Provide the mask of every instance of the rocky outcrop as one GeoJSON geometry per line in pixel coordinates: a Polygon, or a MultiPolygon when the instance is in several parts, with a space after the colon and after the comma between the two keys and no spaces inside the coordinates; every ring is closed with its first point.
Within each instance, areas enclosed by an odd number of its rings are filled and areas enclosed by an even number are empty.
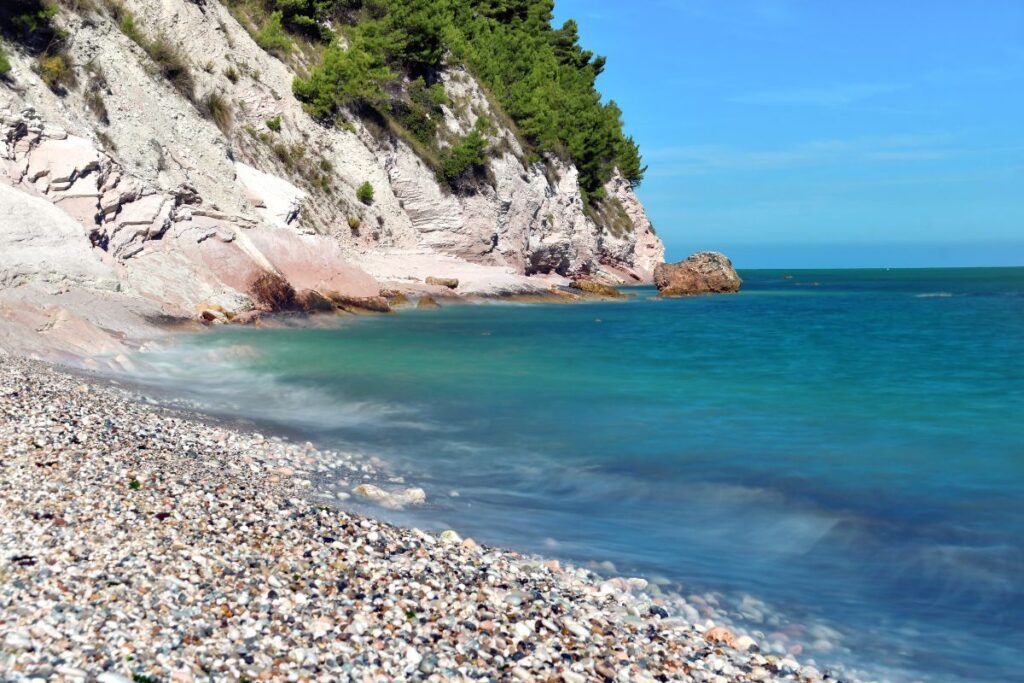
{"type": "Polygon", "coordinates": [[[619,290],[612,286],[590,280],[574,280],[570,285],[571,288],[579,290],[586,293],[609,298],[621,298],[623,295],[619,290]]]}
{"type": "MultiPolygon", "coordinates": [[[[68,278],[86,262],[94,269],[105,268],[113,287],[162,303],[168,315],[188,317],[197,313],[199,304],[213,304],[233,313],[253,307],[250,285],[262,273],[277,273],[298,291],[315,290],[330,295],[361,298],[378,296],[377,281],[351,264],[339,244],[325,236],[307,234],[294,228],[302,191],[283,180],[240,165],[244,172],[231,179],[264,215],[224,211],[187,183],[168,189],[132,174],[90,140],[67,134],[63,129],[47,127],[32,108],[18,113],[0,112],[0,134],[8,142],[0,157],[5,163],[0,179],[5,179],[3,205],[8,208],[0,235],[30,246],[57,270],[68,268],[68,278]],[[69,258],[65,252],[78,244],[77,258],[69,258]],[[42,222],[50,226],[46,234],[34,228],[42,222]],[[34,209],[11,213],[34,202],[34,209]]],[[[16,272],[15,251],[9,249],[0,254],[0,271],[9,285],[16,272]]]]}
{"type": "Polygon", "coordinates": [[[617,280],[625,282],[651,283],[656,266],[664,263],[665,248],[630,184],[620,173],[616,172],[605,187],[611,209],[620,214],[616,217],[609,217],[608,224],[621,226],[618,234],[612,228],[603,232],[600,250],[602,265],[618,274],[617,280]]]}
{"type": "MultiPolygon", "coordinates": [[[[146,53],[119,28],[100,3],[64,4],[54,20],[70,37],[67,53],[78,83],[57,96],[35,74],[32,57],[5,43],[12,69],[0,83],[0,185],[29,199],[37,212],[50,205],[31,226],[9,211],[0,221],[0,244],[20,244],[0,251],[0,300],[31,276],[41,293],[40,280],[59,281],[72,288],[104,287],[136,309],[176,318],[250,319],[240,314],[260,307],[250,290],[253,282],[267,272],[282,277],[303,301],[368,302],[375,309],[381,288],[443,296],[447,289],[424,284],[428,276],[457,281],[459,295],[542,294],[579,276],[607,283],[648,282],[664,251],[629,183],[616,174],[606,187],[608,199],[598,211],[584,204],[574,167],[559,160],[529,161],[511,129],[497,124],[489,135],[491,153],[485,178],[471,191],[455,192],[439,183],[432,169],[406,144],[389,133],[370,129],[353,116],[348,126],[324,126],[310,118],[290,91],[295,74],[285,63],[262,50],[222,3],[181,0],[122,0],[148,33],[177,46],[192,75],[194,95],[190,100],[164,80],[146,53]],[[203,114],[202,101],[215,94],[232,115],[223,130],[203,114]],[[371,205],[358,201],[356,189],[368,181],[375,190],[371,205]],[[38,230],[41,219],[52,225],[48,234],[38,230]]],[[[439,74],[451,104],[444,106],[445,125],[452,134],[467,134],[480,116],[503,120],[469,72],[453,66],[439,74]]]]}
{"type": "Polygon", "coordinates": [[[0,182],[0,225],[5,226],[0,232],[0,288],[9,288],[33,282],[43,283],[55,288],[81,287],[114,291],[118,288],[118,282],[111,268],[94,257],[91,246],[80,226],[68,215],[46,200],[18,191],[0,182]]]}
{"type": "Polygon", "coordinates": [[[661,296],[670,297],[686,296],[713,293],[734,293],[739,291],[742,283],[731,262],[726,256],[718,252],[698,252],[675,264],[659,264],[654,270],[654,283],[658,287],[661,296]]]}

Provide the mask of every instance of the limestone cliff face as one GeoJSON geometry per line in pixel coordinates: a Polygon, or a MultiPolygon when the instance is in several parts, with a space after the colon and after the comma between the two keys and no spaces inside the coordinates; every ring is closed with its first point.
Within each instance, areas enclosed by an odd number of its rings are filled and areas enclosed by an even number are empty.
{"type": "MultiPolygon", "coordinates": [[[[581,198],[573,165],[528,163],[512,131],[499,126],[491,136],[490,180],[468,193],[455,193],[439,184],[430,169],[405,142],[355,121],[350,127],[325,127],[310,118],[292,95],[293,70],[258,47],[225,7],[214,0],[123,0],[145,34],[177,45],[192,74],[191,98],[164,79],[146,53],[104,12],[62,10],[56,20],[71,36],[69,52],[77,83],[58,97],[33,73],[33,60],[8,44],[13,70],[0,85],[0,182],[49,203],[78,223],[94,262],[113,273],[123,294],[146,297],[172,315],[193,315],[206,303],[237,312],[253,305],[249,284],[260,272],[275,272],[296,286],[356,297],[375,296],[381,287],[421,286],[425,274],[460,277],[460,293],[490,294],[543,289],[562,278],[581,274],[617,282],[648,281],[664,251],[630,185],[618,176],[608,183],[617,216],[592,216],[581,198]],[[375,188],[371,205],[358,201],[355,190],[366,181],[375,188]],[[228,113],[217,126],[208,114],[211,102],[228,113]],[[270,130],[266,121],[280,117],[280,131],[270,130]]],[[[478,116],[492,114],[488,99],[469,73],[454,67],[441,75],[450,101],[444,124],[453,132],[467,133],[478,116]]],[[[10,231],[10,220],[0,213],[0,233],[10,231]]]]}

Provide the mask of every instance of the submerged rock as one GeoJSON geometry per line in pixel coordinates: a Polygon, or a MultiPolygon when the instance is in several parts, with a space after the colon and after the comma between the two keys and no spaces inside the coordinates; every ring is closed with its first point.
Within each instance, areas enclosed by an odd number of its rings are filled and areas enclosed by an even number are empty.
{"type": "Polygon", "coordinates": [[[426,502],[426,494],[422,488],[410,488],[393,491],[387,491],[372,484],[362,484],[352,489],[352,494],[359,498],[372,502],[391,509],[401,509],[408,505],[420,505],[426,502]]]}
{"type": "Polygon", "coordinates": [[[725,255],[718,252],[698,252],[675,264],[659,264],[654,271],[654,282],[660,291],[660,295],[665,297],[697,295],[711,293],[734,293],[739,291],[742,283],[730,260],[725,255]]]}
{"type": "Polygon", "coordinates": [[[350,313],[388,313],[392,312],[391,306],[385,298],[381,296],[361,297],[354,297],[348,296],[338,293],[332,293],[330,299],[336,307],[350,313]]]}
{"type": "Polygon", "coordinates": [[[363,484],[354,488],[352,493],[358,497],[367,500],[375,502],[380,502],[385,500],[390,496],[387,492],[377,486],[370,484],[363,484]]]}
{"type": "Polygon", "coordinates": [[[590,280],[577,279],[571,282],[570,287],[584,292],[600,296],[614,298],[620,298],[624,295],[617,289],[609,285],[590,280]]]}
{"type": "Polygon", "coordinates": [[[394,290],[382,290],[380,294],[392,308],[408,305],[411,303],[405,292],[394,290]]]}
{"type": "Polygon", "coordinates": [[[332,301],[319,292],[311,289],[300,292],[296,295],[296,301],[301,309],[306,312],[330,312],[334,309],[332,301]]]}
{"type": "Polygon", "coordinates": [[[422,309],[435,309],[440,308],[440,305],[433,297],[426,295],[420,297],[417,304],[417,308],[422,309]]]}

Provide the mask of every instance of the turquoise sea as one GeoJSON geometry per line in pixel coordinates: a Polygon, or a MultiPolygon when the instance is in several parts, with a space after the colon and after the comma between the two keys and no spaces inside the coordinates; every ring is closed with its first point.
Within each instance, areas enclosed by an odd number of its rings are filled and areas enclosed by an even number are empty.
{"type": "Polygon", "coordinates": [[[1024,268],[982,269],[746,271],[740,295],[660,301],[641,287],[625,302],[572,305],[465,305],[270,329],[231,328],[189,337],[149,358],[163,371],[159,382],[223,415],[243,415],[281,433],[378,456],[430,497],[426,508],[388,515],[397,521],[438,529],[450,527],[481,541],[580,561],[612,562],[620,574],[647,576],[684,595],[709,593],[772,643],[800,650],[820,666],[852,665],[882,680],[1024,681],[1024,268]]]}

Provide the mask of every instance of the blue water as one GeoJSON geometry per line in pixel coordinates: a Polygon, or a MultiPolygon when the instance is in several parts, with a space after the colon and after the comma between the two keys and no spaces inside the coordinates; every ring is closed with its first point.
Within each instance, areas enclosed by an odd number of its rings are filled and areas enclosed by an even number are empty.
{"type": "Polygon", "coordinates": [[[725,601],[751,594],[783,617],[747,625],[766,634],[783,629],[820,665],[852,664],[882,679],[954,681],[1021,681],[1024,661],[1024,269],[746,271],[740,295],[659,301],[641,288],[630,301],[579,305],[468,305],[272,330],[234,328],[192,337],[164,355],[173,387],[188,387],[216,410],[250,416],[314,441],[379,455],[429,494],[430,505],[398,520],[458,531],[483,541],[581,560],[611,560],[620,572],[663,577],[684,594],[717,591],[725,601]],[[822,622],[837,631],[820,642],[822,622]]]}

